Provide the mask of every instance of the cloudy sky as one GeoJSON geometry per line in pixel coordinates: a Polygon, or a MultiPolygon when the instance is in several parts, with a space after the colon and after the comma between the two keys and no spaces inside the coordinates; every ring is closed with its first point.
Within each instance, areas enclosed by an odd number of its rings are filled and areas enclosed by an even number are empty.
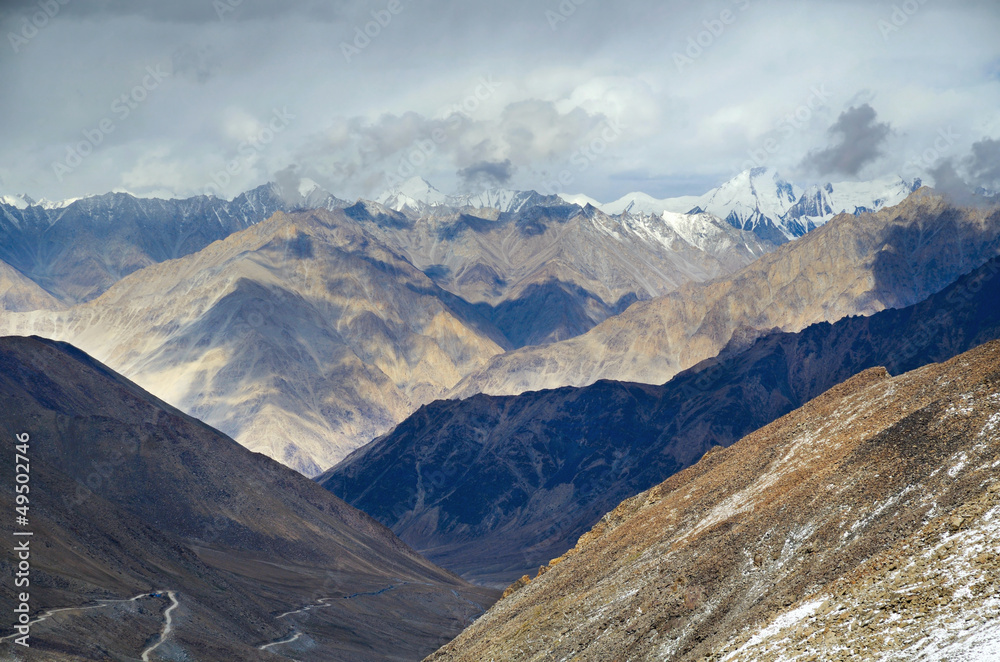
{"type": "Polygon", "coordinates": [[[0,193],[57,199],[122,189],[141,195],[187,196],[208,192],[229,197],[273,178],[308,176],[342,198],[370,196],[411,175],[420,174],[446,193],[495,185],[590,195],[605,202],[637,189],[658,196],[699,194],[751,165],[769,165],[799,183],[921,175],[947,170],[969,178],[998,176],[1000,125],[1000,4],[994,0],[898,0],[894,2],[839,0],[723,0],[716,2],[664,0],[513,0],[509,1],[371,0],[367,2],[308,0],[7,0],[0,4],[0,82],[0,193]]]}

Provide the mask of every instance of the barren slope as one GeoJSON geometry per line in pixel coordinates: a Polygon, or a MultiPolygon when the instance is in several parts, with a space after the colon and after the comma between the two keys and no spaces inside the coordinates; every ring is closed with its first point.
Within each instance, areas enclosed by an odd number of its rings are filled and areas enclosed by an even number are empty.
{"type": "Polygon", "coordinates": [[[20,312],[34,310],[49,310],[58,309],[63,306],[46,291],[5,262],[0,261],[0,312],[20,312]]]}
{"type": "MultiPolygon", "coordinates": [[[[305,478],[170,407],[76,349],[60,343],[29,338],[0,338],[0,433],[10,449],[0,462],[7,476],[14,476],[15,434],[29,433],[30,505],[27,514],[31,536],[31,612],[33,619],[52,609],[66,609],[32,626],[30,652],[5,642],[1,649],[27,655],[27,660],[84,659],[136,659],[160,638],[170,606],[173,629],[150,659],[253,660],[281,659],[258,648],[300,632],[297,643],[272,648],[272,653],[313,660],[372,659],[416,659],[449,638],[480,611],[472,603],[489,604],[491,593],[468,585],[420,557],[372,519],[340,501],[305,478]],[[307,613],[281,615],[325,601],[329,604],[307,613]]],[[[2,583],[0,607],[9,615],[15,603],[13,582],[2,583]]],[[[2,490],[0,505],[14,513],[14,490],[2,490]]],[[[12,555],[4,554],[0,569],[8,578],[13,574],[12,555]]],[[[11,633],[8,619],[1,635],[11,633]]]]}
{"type": "Polygon", "coordinates": [[[511,588],[513,592],[430,660],[518,660],[913,659],[919,650],[928,659],[989,659],[996,653],[997,583],[1000,554],[996,535],[1000,512],[1000,342],[992,342],[943,364],[936,364],[893,378],[882,369],[869,369],[727,449],[711,452],[695,466],[619,506],[581,539],[573,550],[548,565],[537,579],[511,588]]]}

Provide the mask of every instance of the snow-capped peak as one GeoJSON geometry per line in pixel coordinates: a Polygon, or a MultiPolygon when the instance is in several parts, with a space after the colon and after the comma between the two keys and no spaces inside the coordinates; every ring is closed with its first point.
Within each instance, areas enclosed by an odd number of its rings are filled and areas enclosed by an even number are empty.
{"type": "Polygon", "coordinates": [[[300,196],[307,197],[321,187],[314,180],[307,178],[302,178],[299,183],[298,191],[300,196]]]}
{"type": "Polygon", "coordinates": [[[599,209],[603,207],[602,203],[591,197],[584,194],[569,194],[561,193],[557,195],[564,201],[570,204],[574,204],[581,207],[585,207],[589,205],[599,209]]]}
{"type": "Polygon", "coordinates": [[[76,197],[58,201],[51,201],[44,198],[36,201],[27,194],[19,194],[15,195],[0,195],[0,203],[9,206],[22,210],[33,206],[41,207],[48,210],[65,208],[83,197],[76,197]]]}
{"type": "Polygon", "coordinates": [[[378,196],[375,201],[386,207],[400,211],[407,207],[418,209],[424,206],[438,206],[447,204],[447,197],[423,178],[416,175],[378,196]]]}
{"type": "Polygon", "coordinates": [[[515,213],[534,203],[542,202],[544,198],[534,191],[520,191],[502,188],[489,188],[476,192],[457,195],[446,195],[422,178],[414,177],[398,185],[376,197],[374,201],[396,211],[401,211],[406,208],[416,211],[422,211],[428,208],[441,207],[460,209],[469,207],[477,209],[492,208],[504,213],[515,213]]]}
{"type": "Polygon", "coordinates": [[[0,196],[0,203],[20,209],[24,209],[37,204],[31,197],[26,194],[18,194],[16,195],[6,195],[0,196]]]}
{"type": "MultiPolygon", "coordinates": [[[[611,216],[646,214],[704,212],[722,219],[734,227],[752,231],[764,240],[777,244],[794,239],[825,223],[839,213],[856,214],[898,204],[921,185],[920,179],[891,178],[867,182],[845,182],[811,186],[804,190],[784,179],[772,168],[755,168],[740,173],[705,195],[658,199],[641,192],[630,193],[611,203],[594,205],[611,216]]],[[[562,196],[567,202],[580,203],[585,196],[562,196]]]]}
{"type": "Polygon", "coordinates": [[[611,215],[618,215],[626,213],[633,214],[659,214],[664,211],[676,213],[686,213],[698,205],[701,201],[700,196],[685,196],[673,198],[658,199],[643,192],[632,192],[612,202],[597,206],[605,213],[611,215]]]}
{"type": "Polygon", "coordinates": [[[856,214],[864,212],[872,212],[882,208],[897,205],[923,184],[919,178],[908,180],[896,177],[864,182],[845,182],[811,186],[805,190],[796,204],[789,212],[789,216],[798,220],[807,219],[821,224],[839,213],[847,213],[856,214]]]}
{"type": "Polygon", "coordinates": [[[698,207],[704,211],[723,218],[736,227],[754,231],[763,225],[772,227],[788,240],[799,236],[794,230],[779,222],[801,197],[801,189],[785,180],[771,168],[755,168],[741,173],[704,196],[698,207]]]}
{"type": "Polygon", "coordinates": [[[292,209],[301,208],[313,209],[318,208],[325,208],[330,209],[343,206],[347,203],[336,197],[313,180],[309,178],[299,178],[297,179],[284,179],[280,182],[271,182],[263,186],[265,190],[270,189],[270,193],[280,200],[288,207],[292,209]]]}

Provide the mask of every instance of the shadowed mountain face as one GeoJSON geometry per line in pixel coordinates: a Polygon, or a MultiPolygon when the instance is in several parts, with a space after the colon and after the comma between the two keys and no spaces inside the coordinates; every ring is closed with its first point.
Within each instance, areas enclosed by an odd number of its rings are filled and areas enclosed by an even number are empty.
{"type": "Polygon", "coordinates": [[[1000,261],[998,257],[924,302],[908,308],[814,325],[798,333],[776,333],[760,339],[747,349],[736,347],[675,377],[663,387],[604,381],[582,389],[568,388],[503,397],[478,395],[463,401],[438,401],[421,409],[390,433],[357,451],[318,480],[331,491],[385,523],[403,539],[436,562],[477,581],[500,585],[562,553],[606,512],[623,499],[645,490],[699,459],[710,447],[729,445],[867,367],[885,366],[894,374],[947,358],[1000,336],[1000,261]]]}
{"type": "Polygon", "coordinates": [[[542,347],[525,348],[493,358],[486,367],[464,379],[449,395],[462,398],[478,393],[508,395],[546,388],[587,385],[601,379],[660,384],[679,372],[713,356],[735,339],[741,342],[771,330],[798,331],[813,323],[913,305],[1000,253],[1000,209],[957,209],[923,188],[900,205],[871,214],[842,215],[796,241],[784,245],[736,273],[707,283],[689,284],[665,296],[638,303],[579,337],[542,347]]]}
{"type": "MultiPolygon", "coordinates": [[[[2,458],[3,472],[14,477],[15,435],[31,435],[26,455],[30,459],[31,613],[34,619],[50,609],[67,609],[32,626],[30,660],[133,659],[163,638],[152,659],[270,660],[284,657],[315,660],[370,659],[416,660],[455,634],[491,600],[491,593],[468,585],[420,557],[379,524],[301,476],[170,407],[71,346],[38,339],[0,338],[0,432],[12,450],[2,458]],[[260,646],[297,635],[295,642],[261,651],[260,646]],[[313,610],[281,616],[312,604],[313,610]],[[169,613],[172,628],[162,637],[169,613]]],[[[7,581],[0,593],[0,608],[10,615],[15,604],[13,585],[7,581]]],[[[14,513],[14,490],[0,492],[0,505],[14,513]]],[[[0,571],[12,576],[11,556],[5,554],[0,571]]],[[[23,651],[7,640],[2,645],[8,652],[23,651]]]]}
{"type": "Polygon", "coordinates": [[[308,475],[316,475],[364,441],[384,432],[420,404],[432,400],[502,349],[503,337],[465,303],[435,286],[422,272],[385,248],[339,210],[276,216],[185,258],[153,265],[120,281],[100,298],[59,313],[6,314],[0,322],[7,334],[38,334],[71,341],[166,400],[231,435],[252,450],[260,451],[308,475]]]}
{"type": "Polygon", "coordinates": [[[618,506],[581,538],[573,550],[543,568],[536,579],[523,578],[482,618],[428,660],[550,659],[725,660],[745,661],[870,659],[889,660],[996,660],[1000,624],[997,601],[1000,550],[1000,343],[992,342],[954,359],[893,378],[882,368],[867,370],[727,449],[714,451],[693,467],[618,506]]]}
{"type": "MultiPolygon", "coordinates": [[[[215,241],[262,221],[278,211],[289,210],[289,205],[276,185],[268,184],[247,192],[231,201],[203,196],[182,200],[141,199],[124,193],[111,193],[76,201],[63,208],[47,209],[36,205],[22,209],[0,204],[0,259],[8,262],[64,303],[70,304],[94,299],[124,277],[147,266],[197,252],[215,241]]],[[[330,197],[322,201],[328,207],[342,206],[342,201],[330,197]]]]}
{"type": "Polygon", "coordinates": [[[0,261],[0,312],[25,312],[35,310],[54,310],[62,307],[60,303],[46,291],[5,262],[0,261]]]}
{"type": "Polygon", "coordinates": [[[532,205],[513,213],[499,213],[494,209],[456,211],[445,208],[404,215],[370,203],[359,203],[345,211],[375,237],[431,277],[437,285],[471,303],[500,329],[513,347],[542,344],[577,336],[634,302],[666,294],[691,281],[698,282],[736,271],[774,248],[751,233],[738,230],[707,214],[624,215],[611,217],[595,209],[563,204],[532,205]]]}

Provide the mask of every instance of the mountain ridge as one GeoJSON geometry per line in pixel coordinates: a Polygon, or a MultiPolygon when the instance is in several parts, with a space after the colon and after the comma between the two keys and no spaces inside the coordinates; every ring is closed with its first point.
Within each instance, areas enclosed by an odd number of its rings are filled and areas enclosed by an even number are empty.
{"type": "Polygon", "coordinates": [[[387,435],[353,453],[317,480],[340,496],[369,512],[430,558],[470,578],[498,585],[559,555],[618,501],[640,492],[693,463],[715,447],[729,445],[861,371],[883,365],[897,375],[1000,337],[1000,256],[926,300],[911,307],[813,325],[800,332],[765,334],[747,347],[735,346],[658,386],[602,381],[590,386],[528,393],[517,396],[476,396],[464,401],[438,401],[422,408],[387,435]]]}
{"type": "Polygon", "coordinates": [[[700,660],[915,659],[991,659],[996,652],[996,569],[1000,560],[1000,489],[995,470],[1000,464],[1000,342],[994,341],[950,360],[895,377],[876,367],[857,375],[727,449],[714,450],[693,467],[620,504],[579,540],[575,548],[516,583],[487,614],[427,660],[472,660],[543,655],[559,658],[700,660]]]}
{"type": "MultiPolygon", "coordinates": [[[[261,646],[298,630],[303,642],[293,649],[317,659],[410,659],[432,649],[478,613],[462,596],[485,603],[491,596],[427,562],[370,517],[334,498],[304,477],[259,454],[252,453],[221,433],[173,408],[74,347],[41,338],[0,338],[0,390],[6,403],[0,415],[0,429],[6,439],[28,436],[26,454],[31,464],[31,613],[34,618],[52,608],[66,608],[58,617],[33,623],[30,644],[48,659],[136,659],[162,636],[157,655],[165,658],[204,657],[224,661],[272,659],[261,646]],[[338,600],[327,606],[331,621],[319,613],[306,620],[279,616],[323,599],[379,590],[397,583],[401,590],[381,599],[338,600]],[[168,592],[175,605],[173,630],[161,636],[168,592]]],[[[3,590],[0,603],[9,612],[16,602],[13,591],[3,590]]],[[[0,502],[13,509],[14,492],[3,492],[0,502]]],[[[2,459],[3,467],[14,474],[14,453],[2,459]]],[[[13,561],[5,555],[0,564],[13,573],[13,561]]],[[[11,654],[18,648],[8,640],[2,647],[11,654]]]]}
{"type": "Polygon", "coordinates": [[[857,216],[842,214],[796,241],[784,244],[736,273],[703,283],[690,283],[663,297],[636,303],[620,315],[608,319],[581,336],[543,347],[520,349],[492,359],[486,368],[465,378],[448,396],[459,399],[477,393],[504,395],[564,386],[583,386],[602,379],[644,383],[663,383],[678,372],[720,352],[732,339],[744,336],[751,338],[777,327],[791,332],[817,322],[914,304],[1000,252],[1000,208],[957,208],[925,186],[900,205],[857,216]]]}

